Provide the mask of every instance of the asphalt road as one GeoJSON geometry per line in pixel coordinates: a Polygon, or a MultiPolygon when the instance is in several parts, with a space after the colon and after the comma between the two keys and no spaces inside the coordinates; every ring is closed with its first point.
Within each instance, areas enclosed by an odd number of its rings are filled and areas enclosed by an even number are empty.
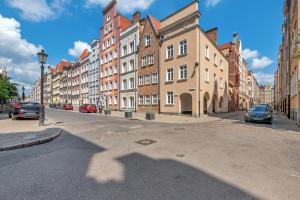
{"type": "Polygon", "coordinates": [[[55,110],[47,110],[47,118],[55,120],[64,131],[60,137],[49,143],[28,148],[4,152],[0,152],[0,200],[65,199],[80,200],[85,199],[108,200],[158,200],[239,199],[300,199],[300,136],[275,130],[269,125],[245,124],[238,117],[233,120],[221,120],[216,122],[203,124],[175,125],[117,119],[99,116],[95,114],[84,114],[55,110]],[[145,146],[136,142],[145,139],[153,143],[145,146]]]}

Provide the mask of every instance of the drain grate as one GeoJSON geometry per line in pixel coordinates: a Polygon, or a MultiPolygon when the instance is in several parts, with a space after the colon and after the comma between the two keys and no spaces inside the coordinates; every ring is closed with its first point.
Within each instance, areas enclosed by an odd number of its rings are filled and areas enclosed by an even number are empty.
{"type": "Polygon", "coordinates": [[[145,139],[137,141],[135,143],[145,146],[146,146],[156,143],[156,141],[149,139],[145,139]]]}

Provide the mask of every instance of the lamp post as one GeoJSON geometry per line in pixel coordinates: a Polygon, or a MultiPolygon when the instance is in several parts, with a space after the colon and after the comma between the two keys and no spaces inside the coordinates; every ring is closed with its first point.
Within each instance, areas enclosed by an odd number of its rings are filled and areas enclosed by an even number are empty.
{"type": "Polygon", "coordinates": [[[22,99],[24,103],[25,100],[25,87],[23,85],[22,90],[22,99]]]}
{"type": "Polygon", "coordinates": [[[39,121],[39,126],[44,126],[44,116],[45,118],[44,109],[43,97],[44,85],[44,64],[46,63],[48,56],[43,49],[37,53],[39,60],[39,61],[41,65],[41,77],[40,96],[40,102],[41,104],[40,108],[39,121]]]}

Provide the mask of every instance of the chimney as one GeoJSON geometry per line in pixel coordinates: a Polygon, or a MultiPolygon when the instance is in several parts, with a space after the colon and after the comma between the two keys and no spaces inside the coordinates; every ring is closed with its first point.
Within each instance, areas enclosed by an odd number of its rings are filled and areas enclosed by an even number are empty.
{"type": "Polygon", "coordinates": [[[206,34],[210,37],[209,38],[215,42],[216,43],[217,43],[218,35],[218,28],[216,27],[211,29],[207,31],[206,30],[206,34]]]}
{"type": "Polygon", "coordinates": [[[140,19],[141,13],[138,11],[134,13],[133,16],[133,23],[135,23],[139,21],[140,19]]]}

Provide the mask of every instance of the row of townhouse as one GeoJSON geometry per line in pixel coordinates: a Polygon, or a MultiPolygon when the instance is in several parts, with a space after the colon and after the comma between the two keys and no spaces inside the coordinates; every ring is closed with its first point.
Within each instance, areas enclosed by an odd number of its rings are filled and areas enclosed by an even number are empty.
{"type": "Polygon", "coordinates": [[[274,80],[273,96],[272,96],[274,107],[279,111],[286,114],[290,119],[297,121],[298,124],[300,124],[300,74],[299,66],[300,64],[300,46],[299,35],[300,31],[299,27],[300,17],[299,13],[300,5],[298,0],[285,0],[284,3],[284,10],[283,8],[284,18],[282,28],[282,41],[278,53],[278,67],[275,73],[274,80]]]}
{"type": "Polygon", "coordinates": [[[225,112],[246,109],[259,102],[259,92],[258,85],[253,73],[249,72],[242,53],[242,43],[235,33],[233,41],[222,45],[218,45],[218,29],[214,28],[208,31],[204,31],[199,24],[201,14],[198,9],[198,1],[194,0],[183,8],[159,21],[150,15],[141,18],[141,12],[134,13],[131,20],[121,15],[117,10],[117,0],[112,0],[103,10],[103,21],[100,33],[100,41],[94,40],[91,45],[91,51],[85,50],[76,62],[60,64],[51,72],[52,80],[51,84],[52,90],[52,103],[71,103],[76,106],[86,103],[93,103],[116,110],[129,110],[141,112],[145,112],[149,109],[157,113],[188,114],[195,116],[215,112],[225,112]]]}

